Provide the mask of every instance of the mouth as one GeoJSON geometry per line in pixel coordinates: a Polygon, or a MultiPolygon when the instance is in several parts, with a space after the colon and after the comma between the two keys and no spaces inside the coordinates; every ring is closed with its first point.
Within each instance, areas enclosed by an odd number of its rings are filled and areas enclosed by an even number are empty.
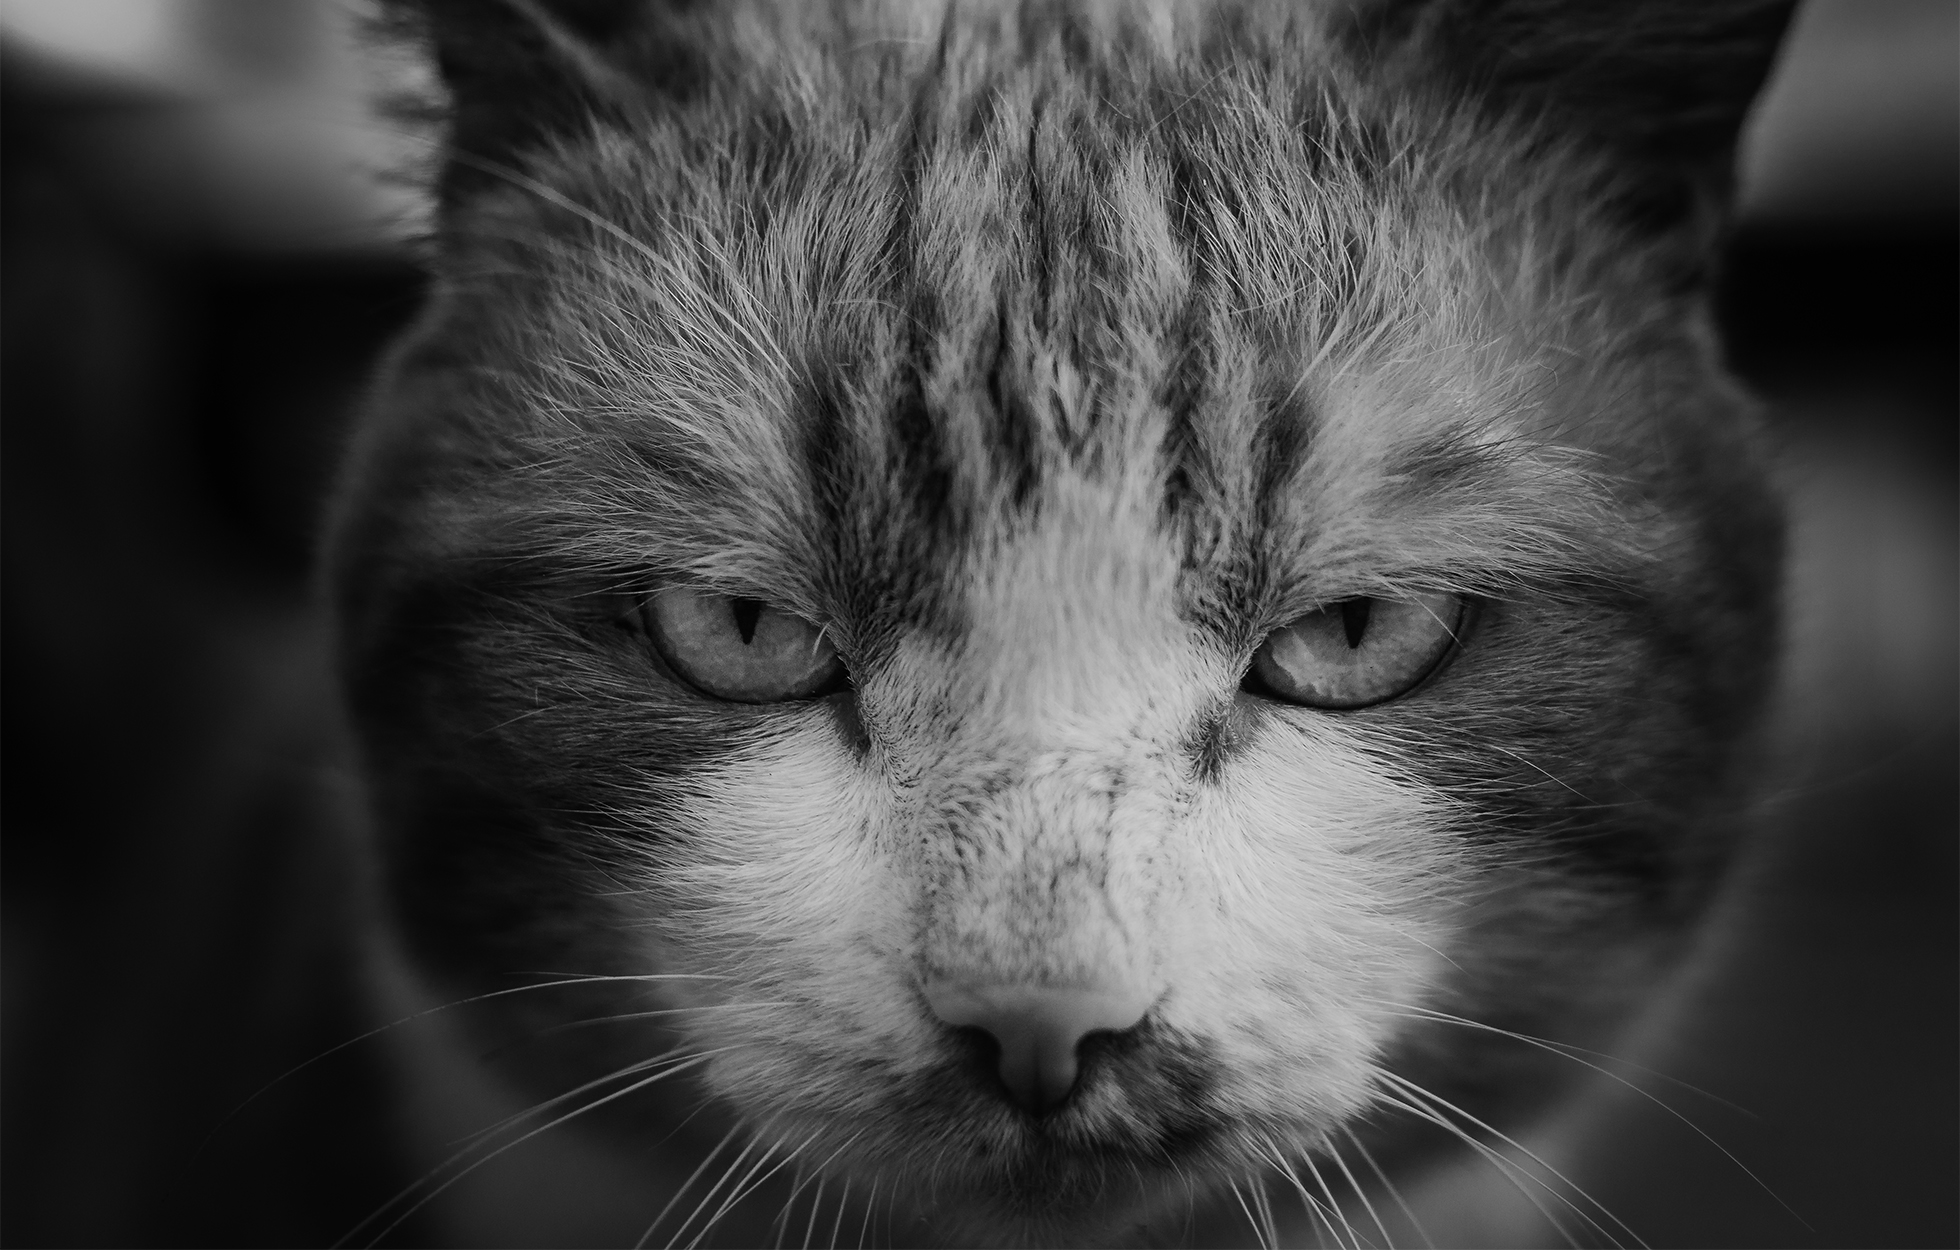
{"type": "Polygon", "coordinates": [[[996,1055],[986,1038],[965,1030],[948,1034],[941,1061],[917,1070],[890,1088],[866,1123],[880,1141],[862,1150],[863,1162],[905,1184],[919,1184],[941,1201],[952,1196],[1018,1220],[1075,1219],[1089,1212],[1118,1211],[1160,1198],[1169,1183],[1208,1172],[1233,1149],[1234,1126],[1214,1105],[1220,1070],[1203,1045],[1148,1025],[1127,1033],[1092,1036],[1082,1047],[1082,1075],[1065,1101],[1037,1111],[1017,1100],[998,1077],[996,1055]]]}

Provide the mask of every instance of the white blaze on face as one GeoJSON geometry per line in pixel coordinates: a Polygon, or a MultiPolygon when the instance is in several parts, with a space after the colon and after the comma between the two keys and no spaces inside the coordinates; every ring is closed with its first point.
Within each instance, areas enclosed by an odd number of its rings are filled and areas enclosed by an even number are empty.
{"type": "Polygon", "coordinates": [[[883,671],[859,674],[860,711],[877,745],[861,755],[820,707],[785,708],[783,732],[700,777],[686,818],[688,864],[672,887],[686,911],[654,922],[694,953],[689,966],[729,978],[708,991],[716,1001],[784,1004],[703,1016],[704,1041],[742,1044],[716,1067],[716,1083],[746,1105],[841,1114],[873,1105],[877,1070],[897,1076],[941,1061],[934,1042],[944,1031],[920,995],[926,980],[1027,987],[1144,988],[1158,1025],[1210,1052],[1222,1066],[1214,1110],[1313,1131],[1363,1101],[1369,1060],[1431,975],[1446,924],[1431,887],[1445,863],[1439,801],[1360,745],[1340,715],[1256,706],[1216,776],[1200,777],[1192,755],[1203,721],[1237,693],[1233,663],[1175,613],[1176,552],[1153,528],[1059,511],[1051,522],[1005,547],[968,590],[965,632],[956,643],[915,636],[883,671]]]}
{"type": "Polygon", "coordinates": [[[968,589],[964,636],[952,647],[918,638],[902,652],[893,710],[911,729],[895,749],[919,780],[907,802],[907,820],[925,835],[900,846],[921,889],[916,953],[921,975],[978,984],[1155,988],[1158,956],[1150,936],[1163,884],[1142,866],[1163,862],[1194,794],[1182,755],[1222,673],[1174,609],[1175,554],[1148,528],[1065,512],[1001,551],[968,589]]]}

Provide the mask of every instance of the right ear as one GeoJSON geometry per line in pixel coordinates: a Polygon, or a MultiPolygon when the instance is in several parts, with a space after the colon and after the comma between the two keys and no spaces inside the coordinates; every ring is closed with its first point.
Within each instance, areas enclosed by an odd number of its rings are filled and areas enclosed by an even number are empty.
{"type": "Polygon", "coordinates": [[[1695,230],[1695,219],[1718,219],[1728,211],[1735,145],[1749,105],[1768,74],[1794,0],[1349,0],[1347,45],[1368,63],[1399,68],[1419,82],[1449,85],[1464,100],[1535,116],[1589,142],[1630,174],[1639,194],[1624,206],[1639,225],[1658,231],[1695,230]]]}
{"type": "Polygon", "coordinates": [[[677,27],[694,4],[674,0],[384,0],[393,24],[419,37],[430,50],[447,91],[448,134],[439,184],[439,202],[445,216],[481,189],[502,180],[502,172],[521,166],[523,155],[557,136],[581,133],[594,118],[621,120],[649,109],[660,100],[688,96],[702,80],[699,61],[677,27]]]}

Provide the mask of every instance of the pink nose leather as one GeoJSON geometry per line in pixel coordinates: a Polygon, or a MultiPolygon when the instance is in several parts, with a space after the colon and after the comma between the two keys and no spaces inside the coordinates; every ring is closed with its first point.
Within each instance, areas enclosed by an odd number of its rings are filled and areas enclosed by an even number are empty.
{"type": "Polygon", "coordinates": [[[1139,1023],[1153,999],[1141,991],[1077,986],[978,985],[952,980],[934,980],[922,987],[929,1006],[940,1019],[953,1026],[981,1028],[995,1038],[1000,1048],[1000,1077],[1017,1104],[1039,1115],[1066,1100],[1078,1077],[1077,1046],[1089,1032],[1126,1030],[1139,1023]]]}

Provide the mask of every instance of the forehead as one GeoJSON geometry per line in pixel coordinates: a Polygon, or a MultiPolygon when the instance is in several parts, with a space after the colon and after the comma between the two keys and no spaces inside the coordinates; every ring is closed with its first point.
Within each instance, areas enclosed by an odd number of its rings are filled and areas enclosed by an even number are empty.
{"type": "Polygon", "coordinates": [[[1426,127],[1322,59],[1312,36],[1213,48],[1203,28],[1151,25],[1141,11],[1092,61],[1003,25],[944,26],[938,39],[773,44],[694,103],[593,135],[487,203],[474,222],[482,250],[527,276],[524,314],[507,318],[500,350],[530,367],[515,371],[548,490],[605,498],[582,513],[644,536],[647,558],[670,574],[741,586],[814,609],[856,599],[951,613],[946,587],[1044,527],[1123,527],[1181,571],[1176,585],[1194,613],[1234,599],[1240,615],[1405,582],[1475,579],[1478,552],[1551,550],[1463,529],[1517,516],[1488,504],[1514,488],[1554,511],[1591,485],[1529,432],[1559,380],[1547,363],[1570,328],[1556,284],[1520,279],[1501,213],[1469,229],[1450,174],[1412,145],[1426,127]]]}

